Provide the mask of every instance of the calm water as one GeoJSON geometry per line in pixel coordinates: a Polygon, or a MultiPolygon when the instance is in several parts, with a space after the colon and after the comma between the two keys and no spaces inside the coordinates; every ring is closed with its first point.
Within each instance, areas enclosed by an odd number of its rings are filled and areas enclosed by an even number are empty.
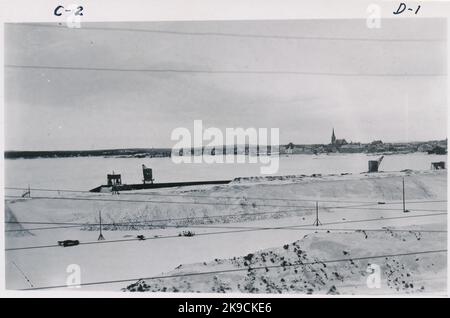
{"type": "MultiPolygon", "coordinates": [[[[234,164],[230,163],[216,164],[174,164],[170,158],[114,158],[87,157],[83,158],[29,159],[5,160],[5,187],[25,187],[29,185],[33,188],[88,190],[106,182],[106,174],[111,172],[122,173],[122,183],[139,183],[143,180],[141,167],[143,163],[153,169],[153,174],[156,182],[207,180],[225,180],[240,177],[261,175],[260,171],[261,163],[234,164]]],[[[376,159],[380,156],[372,156],[364,154],[322,154],[320,155],[295,155],[283,156],[279,158],[279,170],[275,175],[309,174],[318,173],[324,174],[341,173],[359,173],[367,170],[368,160],[376,159]]],[[[431,162],[440,161],[447,161],[447,155],[430,155],[423,153],[416,153],[412,154],[386,155],[379,169],[383,171],[397,171],[405,169],[423,170],[430,169],[431,162]]]]}

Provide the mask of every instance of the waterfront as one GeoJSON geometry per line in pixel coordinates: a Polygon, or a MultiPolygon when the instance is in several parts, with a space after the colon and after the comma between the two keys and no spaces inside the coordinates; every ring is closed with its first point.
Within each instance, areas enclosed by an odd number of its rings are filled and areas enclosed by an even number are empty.
{"type": "MultiPolygon", "coordinates": [[[[242,164],[232,163],[214,164],[199,163],[183,164],[174,164],[170,158],[114,158],[92,157],[80,157],[76,158],[34,159],[25,159],[5,160],[5,187],[24,187],[41,188],[79,190],[88,190],[106,183],[106,174],[113,172],[122,174],[122,183],[140,183],[142,179],[142,163],[153,169],[153,174],[156,182],[204,181],[209,180],[225,180],[240,177],[260,176],[261,163],[253,164],[248,163],[242,164]]],[[[353,154],[322,154],[318,155],[298,155],[280,156],[279,171],[274,175],[282,175],[359,173],[367,171],[368,161],[378,159],[379,155],[353,154]]],[[[405,169],[420,170],[430,169],[431,162],[442,161],[447,161],[447,155],[429,155],[425,153],[413,153],[411,154],[398,154],[385,156],[380,167],[380,171],[400,171],[405,169]]]]}

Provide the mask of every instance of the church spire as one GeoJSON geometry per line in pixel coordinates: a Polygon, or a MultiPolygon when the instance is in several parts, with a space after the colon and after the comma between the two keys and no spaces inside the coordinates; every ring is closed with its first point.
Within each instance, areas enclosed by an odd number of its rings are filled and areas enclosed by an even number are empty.
{"type": "Polygon", "coordinates": [[[335,144],[336,140],[334,129],[334,127],[332,130],[331,143],[333,146],[335,144]]]}

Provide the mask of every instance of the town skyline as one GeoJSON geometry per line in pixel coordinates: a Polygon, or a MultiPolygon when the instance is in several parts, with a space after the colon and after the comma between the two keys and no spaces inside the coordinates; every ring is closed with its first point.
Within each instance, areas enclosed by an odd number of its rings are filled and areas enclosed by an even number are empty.
{"type": "MultiPolygon", "coordinates": [[[[83,149],[85,148],[75,149],[39,149],[35,150],[31,149],[5,149],[5,152],[34,152],[71,151],[93,151],[116,150],[143,149],[171,149],[174,147],[170,146],[159,146],[137,147],[131,147],[101,148],[83,149]]],[[[412,143],[410,144],[433,142],[438,142],[447,141],[448,137],[443,138],[439,138],[424,140],[411,140],[407,141],[401,140],[388,141],[380,139],[373,138],[368,141],[361,141],[357,140],[349,139],[344,136],[343,138],[336,138],[336,140],[343,140],[347,143],[344,144],[358,144],[367,145],[376,142],[380,141],[385,144],[403,144],[412,143]]],[[[273,144],[280,146],[288,146],[289,144],[298,145],[312,146],[319,145],[331,145],[334,143],[329,138],[328,142],[308,143],[301,142],[294,139],[292,139],[288,142],[280,141],[279,144],[273,144]]],[[[210,145],[210,147],[218,147],[225,146],[230,147],[236,144],[228,143],[218,144],[210,145]]],[[[252,146],[256,146],[258,144],[248,143],[252,146]]],[[[332,135],[335,131],[334,126],[332,129],[332,135]]],[[[341,137],[340,135],[337,136],[341,137]]]]}

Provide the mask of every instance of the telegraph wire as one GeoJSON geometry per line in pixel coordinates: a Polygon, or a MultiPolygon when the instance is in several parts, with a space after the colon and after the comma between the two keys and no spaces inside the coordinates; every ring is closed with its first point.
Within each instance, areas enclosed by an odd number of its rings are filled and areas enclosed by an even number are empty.
{"type": "MultiPolygon", "coordinates": [[[[313,208],[312,206],[286,205],[264,204],[260,204],[253,202],[228,203],[222,202],[208,202],[186,201],[163,201],[147,200],[125,199],[112,199],[93,197],[68,197],[58,196],[60,197],[52,196],[35,196],[27,198],[17,195],[5,195],[5,197],[29,200],[32,199],[43,199],[64,200],[87,201],[119,202],[138,203],[150,203],[173,204],[184,204],[207,205],[239,206],[262,207],[271,207],[302,208],[313,208]]],[[[323,206],[323,208],[331,208],[335,209],[342,208],[355,208],[378,205],[403,204],[400,202],[370,202],[359,205],[333,206],[323,206]]],[[[355,201],[331,201],[323,200],[325,201],[311,199],[302,201],[300,202],[343,202],[351,202],[358,203],[355,201]]],[[[448,202],[445,200],[435,200],[431,201],[406,201],[406,203],[416,204],[420,203],[437,202],[448,202]]],[[[381,208],[373,208],[371,209],[386,210],[397,210],[399,209],[381,208]]],[[[435,211],[435,210],[425,209],[416,209],[416,211],[435,211]]],[[[244,198],[247,200],[258,200],[255,198],[244,198]]],[[[243,198],[236,197],[234,199],[238,200],[243,198]]],[[[214,199],[215,197],[211,195],[210,199],[214,199]]],[[[446,211],[444,210],[436,210],[437,211],[446,211]]],[[[205,196],[203,197],[207,198],[209,197],[205,196]]],[[[285,201],[291,201],[290,199],[285,201]]]]}
{"type": "MultiPolygon", "coordinates": [[[[65,197],[39,196],[35,196],[29,199],[39,199],[62,200],[87,201],[115,202],[140,203],[147,203],[170,204],[192,204],[196,205],[231,206],[247,206],[252,207],[252,203],[237,203],[207,202],[185,201],[172,201],[144,200],[122,199],[93,198],[91,197],[65,197]]],[[[282,205],[266,204],[255,204],[255,207],[274,207],[281,208],[279,207],[304,208],[311,208],[311,206],[282,205]]],[[[12,198],[17,198],[24,199],[22,196],[16,195],[5,195],[5,197],[12,198]]]]}
{"type": "MultiPolygon", "coordinates": [[[[62,200],[87,201],[114,202],[141,203],[175,204],[187,204],[202,205],[225,206],[238,206],[243,207],[245,206],[254,208],[259,207],[286,208],[298,208],[313,209],[313,206],[309,205],[285,205],[265,204],[261,204],[253,202],[228,203],[224,202],[209,202],[187,201],[162,201],[148,200],[118,199],[114,199],[86,197],[71,197],[39,196],[34,196],[29,198],[25,198],[21,196],[17,195],[5,195],[5,198],[22,199],[28,200],[37,199],[62,200]]],[[[352,207],[354,208],[371,206],[380,204],[377,202],[370,203],[364,204],[359,204],[344,206],[323,206],[323,208],[345,208],[352,207]]]]}
{"type": "MultiPolygon", "coordinates": [[[[310,224],[300,224],[302,225],[292,226],[293,225],[287,226],[258,228],[254,228],[248,227],[244,229],[228,231],[207,232],[203,233],[195,234],[195,236],[205,236],[214,235],[235,233],[244,232],[250,232],[267,230],[271,230],[292,229],[299,228],[300,231],[302,227],[310,227],[310,224]]],[[[351,223],[355,223],[375,221],[381,221],[395,219],[402,219],[418,217],[426,217],[444,215],[448,213],[438,213],[434,214],[414,215],[395,217],[391,217],[370,219],[356,220],[343,221],[331,222],[323,223],[323,225],[330,225],[351,223]]],[[[110,240],[98,241],[80,242],[79,245],[103,244],[110,243],[115,243],[135,241],[140,241],[140,238],[129,238],[131,239],[110,240]]],[[[34,249],[46,248],[61,247],[55,243],[51,245],[46,245],[32,246],[22,247],[6,248],[5,251],[27,250],[34,249]]],[[[182,238],[185,236],[175,235],[170,235],[164,236],[149,237],[144,240],[164,239],[171,238],[182,238]]],[[[187,226],[183,228],[189,228],[187,226]]]]}
{"type": "MultiPolygon", "coordinates": [[[[344,208],[352,210],[358,209],[362,210],[366,210],[387,211],[399,211],[399,209],[393,209],[375,208],[365,207],[361,209],[362,208],[354,207],[342,207],[344,208]]],[[[409,209],[410,211],[429,212],[445,212],[448,210],[444,209],[409,209]]],[[[335,209],[339,207],[337,207],[332,207],[332,209],[335,209]]],[[[325,205],[324,208],[327,208],[325,205]]]]}
{"type": "MultiPolygon", "coordinates": [[[[236,214],[237,213],[231,214],[214,215],[206,216],[197,216],[177,218],[161,219],[157,219],[145,221],[131,221],[127,222],[107,223],[101,223],[104,225],[108,225],[112,226],[117,225],[131,225],[144,222],[149,223],[160,222],[181,221],[185,220],[189,221],[195,219],[210,219],[230,217],[237,217],[257,215],[271,214],[284,213],[296,213],[308,211],[314,209],[307,209],[297,210],[299,209],[274,211],[260,212],[244,213],[236,214]]],[[[83,226],[89,223],[58,222],[43,222],[35,221],[37,222],[19,221],[5,221],[5,223],[14,224],[38,224],[69,225],[76,225],[83,226]]],[[[99,225],[98,223],[93,225],[99,225]]],[[[156,226],[161,226],[160,224],[156,226]]]]}
{"type": "Polygon", "coordinates": [[[28,283],[31,287],[32,288],[34,287],[33,283],[31,281],[27,276],[13,260],[12,263],[17,269],[28,283]]]}
{"type": "Polygon", "coordinates": [[[130,32],[145,33],[164,34],[181,36],[185,35],[190,36],[228,37],[237,38],[271,39],[280,40],[300,40],[315,41],[313,40],[322,41],[349,41],[356,42],[354,41],[369,42],[392,42],[396,43],[409,42],[444,42],[446,39],[434,38],[426,39],[422,38],[416,39],[398,38],[400,39],[387,38],[389,39],[365,38],[337,37],[302,36],[277,35],[257,34],[246,34],[223,32],[200,32],[178,31],[154,29],[121,28],[111,27],[106,28],[104,27],[100,27],[84,26],[80,28],[70,28],[62,26],[33,23],[15,23],[14,26],[28,26],[59,29],[61,30],[84,31],[90,30],[99,31],[115,31],[130,32]]]}
{"type": "MultiPolygon", "coordinates": [[[[113,199],[78,197],[58,197],[36,196],[30,198],[26,198],[16,195],[4,195],[5,198],[21,199],[26,200],[40,199],[59,200],[87,201],[108,202],[146,203],[171,204],[186,204],[201,205],[224,206],[239,206],[243,207],[245,206],[253,208],[259,207],[294,208],[303,208],[305,211],[314,210],[314,208],[310,206],[284,205],[259,204],[253,203],[232,203],[210,202],[182,201],[165,201],[143,200],[119,199],[113,199]]],[[[358,211],[359,210],[370,210],[392,212],[398,211],[401,209],[391,208],[369,208],[370,206],[379,205],[379,203],[372,203],[370,204],[366,204],[346,206],[322,206],[323,209],[346,209],[358,211]]],[[[448,210],[430,209],[411,209],[411,211],[424,212],[443,212],[448,210]]],[[[278,213],[276,212],[262,212],[265,213],[278,213]]]]}
{"type": "MultiPolygon", "coordinates": [[[[158,229],[167,227],[184,228],[198,227],[201,228],[238,228],[234,226],[226,226],[202,224],[177,224],[173,225],[169,224],[154,224],[158,222],[166,222],[183,220],[190,221],[193,219],[208,219],[221,218],[229,216],[234,216],[238,217],[265,214],[288,213],[304,212],[305,211],[291,210],[285,211],[267,212],[238,214],[233,214],[213,216],[193,217],[176,218],[139,221],[120,222],[106,223],[102,223],[103,226],[120,227],[148,227],[154,229],[158,229]]],[[[37,230],[58,229],[76,227],[90,227],[99,226],[101,223],[79,222],[53,222],[31,221],[5,221],[4,224],[12,224],[45,225],[60,225],[53,227],[49,227],[29,228],[5,230],[5,232],[9,232],[30,231],[37,230]]],[[[438,213],[438,215],[444,214],[446,213],[438,213]]],[[[247,227],[237,227],[240,228],[249,228],[247,227]]]]}
{"type": "MultiPolygon", "coordinates": [[[[155,225],[147,223],[136,223],[127,225],[133,227],[148,227],[143,229],[144,230],[172,228],[177,228],[181,229],[192,228],[203,229],[201,228],[210,229],[253,229],[257,230],[276,229],[292,229],[289,227],[281,227],[283,228],[275,227],[271,228],[263,227],[253,227],[241,226],[223,225],[225,226],[217,225],[200,224],[188,225],[155,225]]],[[[322,231],[357,231],[355,232],[366,231],[370,232],[375,231],[409,232],[410,233],[414,232],[433,233],[447,233],[447,230],[426,230],[404,229],[394,229],[388,228],[374,229],[352,228],[323,228],[314,227],[310,228],[301,228],[301,230],[322,231]]],[[[87,223],[84,225],[72,225],[64,226],[46,227],[30,228],[6,230],[4,232],[14,232],[29,231],[46,230],[87,227],[94,226],[99,226],[99,223],[87,223]]],[[[102,223],[103,226],[112,226],[123,227],[128,224],[124,224],[102,223]]]]}
{"type": "MultiPolygon", "coordinates": [[[[66,226],[45,227],[29,228],[18,229],[15,229],[5,230],[5,232],[24,232],[31,231],[48,230],[52,230],[68,228],[78,228],[83,227],[80,225],[68,225],[66,226]]],[[[17,222],[17,224],[20,224],[20,222],[17,222]]],[[[9,222],[4,222],[7,223],[9,222]]]]}
{"type": "Polygon", "coordinates": [[[352,77],[446,77],[445,73],[380,73],[351,73],[329,72],[297,71],[281,70],[229,70],[185,69],[160,69],[150,68],[146,69],[138,68],[119,68],[97,67],[67,66],[35,65],[27,65],[5,64],[5,68],[21,69],[50,70],[83,71],[120,72],[160,73],[198,74],[212,74],[235,75],[299,75],[352,77]]]}
{"type": "MultiPolygon", "coordinates": [[[[145,192],[140,193],[136,192],[127,192],[126,195],[160,196],[177,197],[209,198],[214,199],[218,198],[227,199],[238,199],[257,200],[280,201],[288,201],[311,202],[316,202],[316,201],[328,203],[328,202],[335,203],[360,203],[362,204],[379,203],[374,201],[364,201],[342,200],[323,200],[319,198],[315,199],[282,198],[258,197],[247,197],[225,196],[216,196],[198,195],[183,193],[178,194],[145,192]]],[[[94,194],[93,192],[80,190],[66,190],[43,188],[34,188],[12,187],[5,187],[5,189],[14,190],[19,190],[24,191],[29,190],[47,192],[62,192],[83,193],[94,194]]],[[[410,201],[405,202],[409,204],[416,203],[426,203],[447,202],[447,200],[414,200],[410,201]]],[[[383,204],[402,204],[402,201],[395,202],[383,202],[383,204]]]]}

